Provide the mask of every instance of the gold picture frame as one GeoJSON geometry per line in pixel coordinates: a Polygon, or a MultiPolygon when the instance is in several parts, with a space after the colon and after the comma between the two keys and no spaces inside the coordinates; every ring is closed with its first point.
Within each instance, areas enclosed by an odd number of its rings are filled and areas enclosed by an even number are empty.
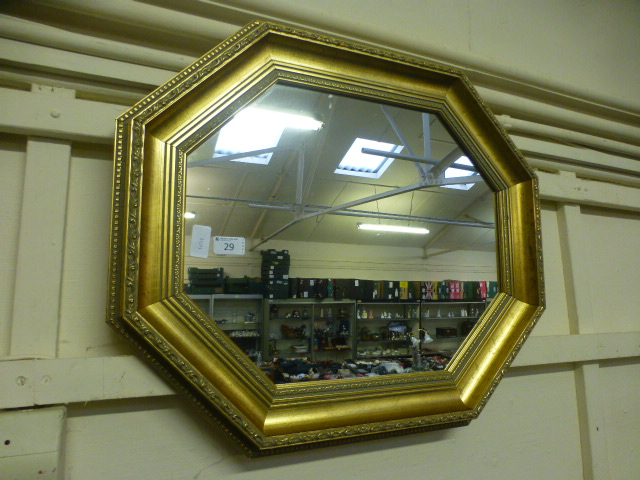
{"type": "Polygon", "coordinates": [[[544,309],[541,233],[537,179],[462,72],[415,58],[277,24],[258,22],[246,26],[130,109],[117,120],[110,258],[108,323],[128,339],[156,368],[234,439],[235,443],[248,455],[259,455],[348,441],[466,425],[479,414],[544,309]],[[472,157],[495,195],[499,292],[445,370],[352,380],[276,385],[184,294],[183,271],[186,155],[239,110],[276,82],[337,93],[439,114],[472,157]]]}

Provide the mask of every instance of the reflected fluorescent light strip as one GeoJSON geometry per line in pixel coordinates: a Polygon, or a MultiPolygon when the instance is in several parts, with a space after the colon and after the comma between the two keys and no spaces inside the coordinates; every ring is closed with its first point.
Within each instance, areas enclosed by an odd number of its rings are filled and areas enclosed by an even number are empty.
{"type": "Polygon", "coordinates": [[[248,126],[262,128],[266,126],[274,125],[279,129],[290,128],[304,130],[320,130],[324,123],[310,116],[257,108],[248,108],[235,115],[233,121],[248,126]]]}
{"type": "Polygon", "coordinates": [[[357,225],[358,229],[376,231],[383,231],[400,233],[423,234],[428,234],[429,230],[425,228],[411,227],[393,225],[375,224],[366,224],[358,223],[357,225]]]}
{"type": "Polygon", "coordinates": [[[186,219],[192,219],[196,217],[196,214],[193,212],[185,212],[184,217],[186,219]]]}
{"type": "Polygon", "coordinates": [[[293,114],[284,112],[279,112],[269,111],[265,113],[265,121],[274,122],[278,122],[286,128],[315,131],[320,130],[323,126],[323,122],[316,119],[310,116],[306,115],[293,114]]]}

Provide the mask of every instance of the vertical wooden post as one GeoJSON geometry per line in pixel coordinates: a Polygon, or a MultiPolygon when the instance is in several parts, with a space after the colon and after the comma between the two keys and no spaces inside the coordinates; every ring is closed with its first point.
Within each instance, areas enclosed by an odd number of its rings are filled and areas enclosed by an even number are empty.
{"type": "MultiPolygon", "coordinates": [[[[62,265],[71,151],[71,143],[49,139],[31,138],[27,142],[26,163],[17,258],[10,351],[11,356],[55,357],[57,352],[62,265]]],[[[50,93],[58,94],[54,89],[50,93]]]]}
{"type": "MultiPolygon", "coordinates": [[[[572,335],[594,333],[594,322],[591,299],[591,291],[589,283],[593,277],[588,270],[588,261],[584,238],[589,233],[585,231],[580,204],[561,204],[558,210],[558,224],[569,319],[569,330],[572,335]]],[[[582,452],[583,476],[585,480],[609,480],[608,458],[605,433],[601,432],[599,426],[604,424],[604,408],[599,379],[600,365],[596,362],[577,364],[575,371],[576,396],[582,452]]],[[[561,176],[570,180],[575,180],[575,173],[562,172],[561,176]]]]}

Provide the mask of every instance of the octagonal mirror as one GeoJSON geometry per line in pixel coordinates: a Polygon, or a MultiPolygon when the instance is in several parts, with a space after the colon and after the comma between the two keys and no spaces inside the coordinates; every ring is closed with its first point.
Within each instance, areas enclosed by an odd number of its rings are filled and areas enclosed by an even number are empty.
{"type": "Polygon", "coordinates": [[[254,23],[228,39],[118,119],[112,228],[109,322],[251,456],[365,438],[465,425],[478,415],[544,308],[537,181],[465,77],[459,72],[411,58],[274,24],[254,23]]]}

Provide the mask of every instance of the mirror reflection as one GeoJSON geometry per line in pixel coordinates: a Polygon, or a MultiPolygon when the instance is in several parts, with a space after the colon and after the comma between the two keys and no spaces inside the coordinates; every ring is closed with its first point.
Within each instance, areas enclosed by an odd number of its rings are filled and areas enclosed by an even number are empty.
{"type": "Polygon", "coordinates": [[[277,84],[235,115],[187,157],[185,268],[186,294],[276,383],[337,379],[444,370],[497,291],[493,194],[436,113],[422,112],[321,91],[277,84]]]}

